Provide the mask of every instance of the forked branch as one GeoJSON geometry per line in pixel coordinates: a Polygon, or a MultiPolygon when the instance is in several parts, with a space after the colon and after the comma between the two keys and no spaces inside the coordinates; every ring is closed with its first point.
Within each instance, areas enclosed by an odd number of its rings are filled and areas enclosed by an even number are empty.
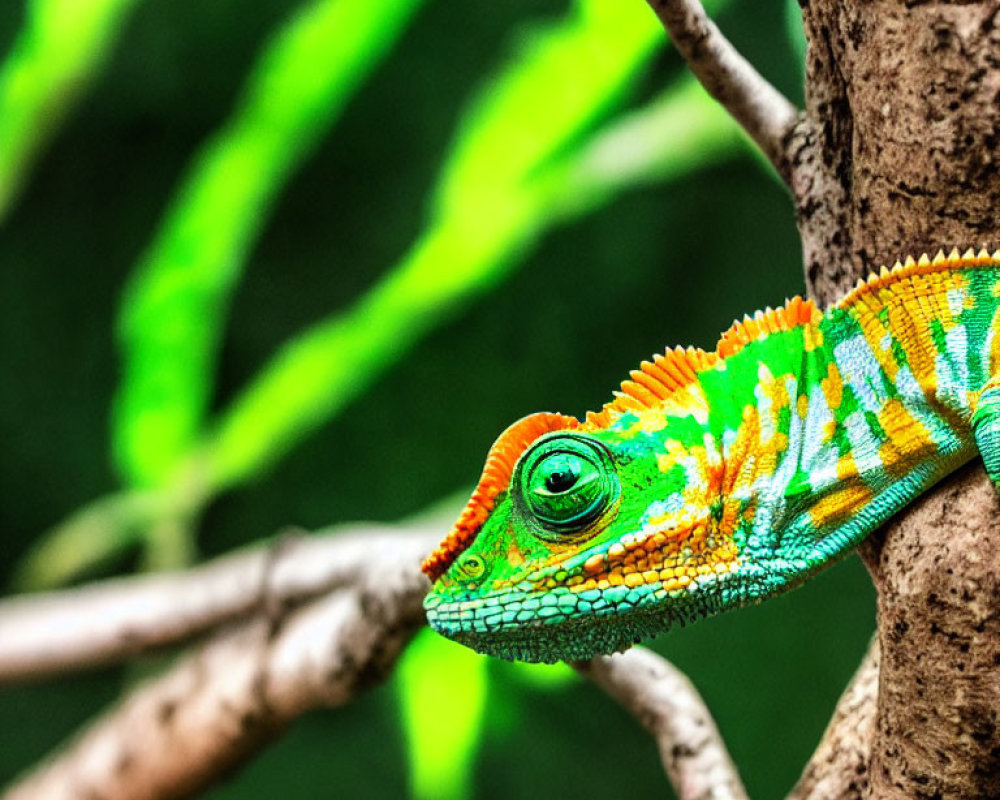
{"type": "MultiPolygon", "coordinates": [[[[0,604],[0,673],[9,681],[124,660],[138,651],[183,642],[215,630],[213,636],[159,677],[139,686],[81,735],[3,795],[3,800],[43,797],[171,798],[192,796],[230,772],[278,735],[285,725],[308,709],[344,705],[383,677],[424,619],[421,604],[427,584],[417,565],[438,537],[439,524],[407,529],[361,528],[326,536],[284,538],[181,573],[117,580],[37,598],[14,599],[0,604]]],[[[686,676],[650,651],[636,649],[625,654],[578,664],[576,668],[624,705],[656,739],[667,772],[681,800],[703,798],[746,800],[745,792],[711,716],[686,676]]],[[[870,663],[845,695],[829,732],[793,797],[832,799],[841,761],[829,758],[827,742],[848,740],[872,715],[874,692],[870,663]]]]}
{"type": "Polygon", "coordinates": [[[4,800],[99,797],[109,800],[154,800],[192,796],[229,773],[277,735],[287,723],[310,708],[342,706],[385,676],[410,638],[423,623],[422,598],[428,587],[411,544],[427,549],[417,537],[399,536],[396,553],[383,552],[360,568],[350,587],[326,594],[298,607],[279,606],[222,632],[155,679],[139,687],[97,721],[77,739],[3,795],[4,800]]]}
{"type": "Polygon", "coordinates": [[[437,542],[439,525],[430,520],[424,527],[403,531],[389,527],[359,526],[339,528],[326,535],[307,536],[283,535],[271,544],[250,548],[183,572],[121,578],[67,591],[11,598],[0,605],[0,684],[43,678],[63,672],[115,663],[154,649],[182,643],[223,624],[257,614],[280,615],[283,608],[295,606],[338,589],[353,586],[377,565],[414,564],[437,542]]]}

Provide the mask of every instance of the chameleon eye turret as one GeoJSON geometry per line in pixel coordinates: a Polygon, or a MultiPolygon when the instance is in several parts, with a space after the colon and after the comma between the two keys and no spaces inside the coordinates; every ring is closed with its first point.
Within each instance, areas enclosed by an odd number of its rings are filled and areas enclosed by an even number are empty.
{"type": "Polygon", "coordinates": [[[601,515],[616,498],[619,492],[617,477],[611,457],[606,448],[597,442],[578,435],[564,434],[544,439],[523,455],[514,479],[520,486],[522,499],[527,513],[541,524],[543,534],[560,536],[580,532],[601,515]]]}
{"type": "Polygon", "coordinates": [[[456,564],[456,571],[458,581],[467,587],[472,588],[480,584],[484,576],[487,568],[484,560],[481,556],[474,554],[468,553],[460,557],[456,564]]]}
{"type": "Polygon", "coordinates": [[[481,652],[530,661],[581,659],[625,648],[675,625],[757,602],[794,587],[847,552],[884,521],[963,463],[981,454],[990,478],[1000,491],[1000,252],[954,252],[883,268],[824,313],[800,297],[734,324],[711,351],[675,348],[641,364],[604,408],[581,419],[542,412],[517,421],[502,433],[490,451],[478,486],[449,535],[422,566],[434,585],[424,602],[429,623],[438,631],[481,652]]]}

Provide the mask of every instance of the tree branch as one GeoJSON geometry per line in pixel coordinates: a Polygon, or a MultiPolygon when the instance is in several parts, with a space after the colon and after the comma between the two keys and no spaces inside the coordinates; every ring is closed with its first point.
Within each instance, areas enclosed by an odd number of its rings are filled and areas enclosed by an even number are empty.
{"type": "Polygon", "coordinates": [[[441,525],[429,523],[422,529],[411,528],[407,534],[391,527],[356,526],[341,528],[322,536],[281,536],[273,543],[234,554],[187,571],[116,579],[74,590],[12,598],[0,604],[0,684],[49,676],[62,672],[117,662],[149,650],[187,641],[211,629],[262,610],[272,613],[355,583],[369,564],[417,563],[436,543],[441,525]]]}
{"type": "Polygon", "coordinates": [[[742,126],[769,160],[787,186],[791,189],[793,180],[788,151],[788,140],[799,117],[799,111],[759,73],[731,44],[707,15],[699,0],[648,0],[691,70],[705,88],[742,126]]]}
{"type": "Polygon", "coordinates": [[[576,669],[606,691],[633,715],[656,740],[663,764],[679,800],[746,800],[747,794],[711,715],[697,691],[688,678],[664,659],[647,649],[636,647],[624,653],[573,664],[576,669]]]}
{"type": "Polygon", "coordinates": [[[26,800],[42,797],[100,797],[109,800],[176,798],[194,795],[249,758],[280,732],[285,724],[311,707],[343,705],[384,677],[413,633],[423,624],[422,598],[428,588],[414,550],[426,551],[422,537],[396,535],[393,547],[372,549],[350,586],[294,608],[286,606],[233,627],[180,661],[161,676],[145,684],[91,726],[64,751],[42,765],[3,796],[3,800],[26,800]]]}

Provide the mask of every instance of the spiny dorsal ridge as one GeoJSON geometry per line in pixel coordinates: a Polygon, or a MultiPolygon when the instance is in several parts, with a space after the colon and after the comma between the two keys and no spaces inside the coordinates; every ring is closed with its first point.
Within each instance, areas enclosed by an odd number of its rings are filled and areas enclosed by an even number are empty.
{"type": "Polygon", "coordinates": [[[991,255],[985,248],[977,252],[971,248],[960,254],[957,248],[953,248],[947,256],[941,251],[932,259],[925,252],[917,261],[910,255],[901,264],[898,260],[889,271],[885,266],[881,267],[878,274],[872,273],[866,279],[858,281],[853,290],[837,303],[838,307],[845,308],[856,302],[866,302],[867,295],[877,293],[888,288],[912,275],[925,275],[940,271],[981,266],[1000,266],[1000,250],[991,255]]]}
{"type": "Polygon", "coordinates": [[[715,367],[717,356],[696,348],[678,346],[653,357],[651,361],[643,361],[638,370],[630,371],[630,379],[621,383],[621,390],[614,393],[614,399],[599,412],[588,412],[585,426],[591,429],[607,428],[619,416],[624,413],[639,414],[662,407],[663,402],[697,381],[697,373],[715,367]]]}
{"type": "Polygon", "coordinates": [[[743,320],[734,322],[730,328],[721,335],[714,354],[718,359],[724,359],[738,352],[751,342],[759,340],[778,332],[788,330],[813,321],[820,314],[813,303],[797,296],[786,302],[783,307],[776,309],[769,308],[762,312],[758,312],[754,317],[744,316],[743,320]]]}

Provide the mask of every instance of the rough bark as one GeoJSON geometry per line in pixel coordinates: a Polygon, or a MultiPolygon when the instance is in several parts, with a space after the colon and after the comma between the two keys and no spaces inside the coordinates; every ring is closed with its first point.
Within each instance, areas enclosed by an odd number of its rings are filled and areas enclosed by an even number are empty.
{"type": "Polygon", "coordinates": [[[842,294],[867,270],[900,257],[951,248],[998,247],[996,210],[1000,199],[997,159],[1000,136],[1000,5],[996,2],[964,2],[803,0],[803,18],[808,39],[806,128],[818,143],[817,164],[827,197],[802,195],[798,211],[801,224],[818,212],[834,218],[827,241],[816,240],[804,255],[810,291],[825,305],[842,294]]]}
{"type": "Polygon", "coordinates": [[[879,683],[878,706],[870,763],[871,798],[995,798],[1000,796],[1000,600],[1000,548],[996,547],[1000,502],[978,464],[965,469],[865,543],[862,552],[878,589],[879,638],[883,651],[879,683]]]}
{"type": "MultiPolygon", "coordinates": [[[[826,191],[818,196],[796,189],[808,287],[824,305],[844,293],[856,279],[880,263],[939,249],[1000,246],[998,151],[1000,131],[1000,3],[972,3],[805,0],[802,11],[808,40],[806,116],[797,132],[817,174],[798,173],[826,191]]],[[[1000,796],[1000,669],[1000,587],[998,581],[997,501],[978,463],[953,477],[861,548],[878,590],[879,637],[882,659],[867,798],[984,798],[1000,796]]]]}

